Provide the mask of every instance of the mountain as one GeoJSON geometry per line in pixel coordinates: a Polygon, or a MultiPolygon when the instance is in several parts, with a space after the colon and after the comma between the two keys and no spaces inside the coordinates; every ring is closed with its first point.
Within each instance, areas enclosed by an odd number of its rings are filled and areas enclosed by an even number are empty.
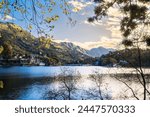
{"type": "Polygon", "coordinates": [[[84,52],[87,51],[82,48],[73,44],[74,43],[63,42],[59,43],[53,42],[51,44],[51,48],[53,47],[53,50],[51,49],[51,52],[53,52],[57,53],[57,57],[61,60],[65,61],[65,63],[72,64],[77,64],[82,62],[86,59],[93,59],[93,58],[89,56],[84,52]]]}
{"type": "MultiPolygon", "coordinates": [[[[91,57],[86,54],[86,50],[85,50],[78,46],[73,45],[75,44],[65,42],[59,43],[57,43],[48,38],[42,37],[37,38],[32,35],[19,26],[15,24],[11,23],[4,23],[0,22],[0,59],[5,59],[3,60],[10,59],[8,60],[13,59],[19,60],[17,62],[21,59],[22,61],[23,59],[27,60],[36,59],[33,61],[38,61],[46,63],[46,65],[56,65],[73,64],[77,64],[84,63],[84,60],[92,60],[92,57],[91,57]]],[[[35,65],[35,63],[32,64],[35,65]]]]}
{"type": "Polygon", "coordinates": [[[90,56],[94,58],[95,57],[100,57],[100,56],[108,54],[111,50],[111,52],[116,51],[114,49],[110,48],[99,47],[97,48],[93,48],[89,50],[84,49],[79,46],[76,45],[70,42],[61,42],[60,45],[61,46],[70,50],[71,52],[71,54],[76,55],[78,53],[80,53],[84,55],[90,56]]]}
{"type": "Polygon", "coordinates": [[[92,48],[91,50],[87,51],[87,54],[93,57],[101,57],[102,55],[106,55],[107,54],[111,51],[116,51],[114,49],[110,48],[99,47],[97,48],[92,48]]]}
{"type": "Polygon", "coordinates": [[[68,42],[62,42],[60,43],[62,47],[68,48],[72,53],[73,54],[80,53],[88,56],[87,52],[89,52],[87,50],[82,48],[79,46],[72,44],[74,43],[68,42]]]}
{"type": "MultiPolygon", "coordinates": [[[[4,52],[10,48],[11,49],[12,47],[13,53],[13,54],[17,54],[22,53],[22,54],[29,53],[34,53],[35,49],[32,48],[34,48],[33,46],[35,38],[34,36],[33,36],[28,32],[24,30],[19,26],[12,23],[4,23],[0,22],[0,44],[1,48],[3,48],[4,49],[3,54],[5,54],[4,52]]],[[[6,55],[8,54],[10,53],[6,53],[6,55]]]]}
{"type": "Polygon", "coordinates": [[[150,50],[149,48],[145,49],[140,48],[140,54],[139,52],[139,49],[137,48],[128,48],[120,50],[119,50],[112,52],[100,57],[98,61],[99,61],[99,65],[102,66],[117,66],[132,68],[130,67],[139,68],[141,65],[144,68],[149,68],[150,66],[150,50]],[[139,59],[139,54],[141,56],[139,59]]]}
{"type": "MultiPolygon", "coordinates": [[[[96,48],[89,50],[84,49],[70,42],[64,42],[58,43],[49,38],[41,37],[37,38],[32,35],[21,27],[15,24],[11,23],[4,23],[0,22],[0,60],[4,60],[11,59],[15,61],[17,63],[21,61],[19,60],[26,60],[26,64],[36,65],[40,63],[41,62],[45,63],[47,65],[56,65],[75,64],[92,64],[95,60],[94,56],[95,57],[99,57],[104,54],[107,54],[108,52],[114,50],[112,49],[107,49],[102,47],[96,48]]],[[[24,61],[23,64],[25,64],[24,61]]]]}

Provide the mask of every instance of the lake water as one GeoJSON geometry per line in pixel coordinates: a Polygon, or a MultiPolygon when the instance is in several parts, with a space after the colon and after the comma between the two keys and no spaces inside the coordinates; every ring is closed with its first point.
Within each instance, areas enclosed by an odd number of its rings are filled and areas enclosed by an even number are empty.
{"type": "Polygon", "coordinates": [[[73,71],[79,71],[82,75],[86,75],[91,74],[94,70],[98,70],[102,72],[108,72],[111,68],[100,67],[90,66],[71,66],[73,67],[69,66],[53,66],[49,67],[41,66],[34,66],[30,67],[0,67],[0,77],[11,78],[35,78],[48,77],[52,77],[57,75],[61,73],[61,71],[65,69],[69,69],[73,71]]]}
{"type": "MultiPolygon", "coordinates": [[[[47,94],[53,95],[48,92],[52,89],[54,90],[52,91],[56,91],[58,86],[58,82],[54,82],[53,77],[55,77],[64,72],[61,72],[67,70],[68,70],[72,72],[72,74],[76,75],[76,73],[80,73],[82,77],[80,80],[78,84],[79,89],[75,95],[76,95],[77,99],[82,99],[86,97],[84,93],[87,91],[82,92],[89,87],[94,86],[90,80],[89,82],[88,76],[96,71],[97,71],[101,74],[114,74],[129,73],[134,72],[134,69],[120,68],[121,69],[115,68],[110,68],[95,66],[52,66],[48,67],[42,66],[30,67],[26,67],[22,66],[24,67],[0,67],[0,81],[4,81],[4,88],[0,90],[0,99],[20,99],[26,100],[47,99],[47,94]],[[72,71],[77,71],[75,72],[72,71]],[[82,91],[80,90],[83,89],[82,91]]],[[[105,78],[105,85],[109,85],[109,87],[107,87],[108,94],[111,94],[109,95],[111,99],[112,96],[112,92],[114,93],[118,87],[121,87],[119,85],[115,85],[118,83],[112,79],[107,77],[107,81],[105,78]],[[111,87],[116,88],[114,92],[110,89],[111,87]]],[[[149,73],[149,69],[147,69],[143,70],[147,73],[149,73]]],[[[116,96],[117,94],[119,92],[116,92],[116,96]]],[[[57,98],[60,99],[62,98],[57,98]]],[[[96,98],[91,98],[94,99],[96,98]]]]}

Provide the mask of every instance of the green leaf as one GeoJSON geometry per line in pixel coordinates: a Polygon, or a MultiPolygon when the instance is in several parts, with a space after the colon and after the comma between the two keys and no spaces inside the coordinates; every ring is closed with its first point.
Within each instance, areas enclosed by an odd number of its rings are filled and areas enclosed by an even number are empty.
{"type": "Polygon", "coordinates": [[[0,88],[4,88],[4,84],[3,81],[0,81],[0,88]]]}
{"type": "Polygon", "coordinates": [[[2,53],[4,49],[3,46],[0,46],[0,55],[2,53]]]}
{"type": "Polygon", "coordinates": [[[30,30],[32,30],[32,25],[29,25],[28,28],[30,30]]]}

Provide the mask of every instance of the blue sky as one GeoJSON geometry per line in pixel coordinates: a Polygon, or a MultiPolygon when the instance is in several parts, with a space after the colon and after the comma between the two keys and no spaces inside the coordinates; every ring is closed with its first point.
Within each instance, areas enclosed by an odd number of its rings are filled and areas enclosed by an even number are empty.
{"type": "MultiPolygon", "coordinates": [[[[87,21],[88,17],[95,15],[93,10],[95,6],[95,5],[92,0],[68,0],[68,2],[71,7],[71,18],[76,22],[75,25],[72,26],[67,17],[63,14],[61,9],[60,8],[56,6],[54,9],[53,14],[57,14],[60,16],[59,20],[54,23],[55,27],[55,29],[49,34],[54,35],[54,37],[55,41],[59,42],[63,41],[72,42],[75,44],[87,49],[91,49],[90,48],[102,46],[108,48],[117,48],[119,43],[121,39],[121,35],[119,29],[119,24],[120,14],[117,10],[117,8],[113,8],[109,11],[112,16],[108,18],[106,18],[99,22],[89,23],[87,21]]],[[[12,14],[5,19],[5,21],[10,21],[15,23],[25,28],[27,28],[27,24],[24,22],[17,20],[16,16],[17,17],[20,17],[20,14],[12,14]]],[[[36,35],[36,31],[34,29],[31,34],[36,35]]],[[[1,16],[1,20],[3,20],[4,22],[3,16],[1,16]]],[[[59,2],[58,0],[55,1],[59,2]]]]}

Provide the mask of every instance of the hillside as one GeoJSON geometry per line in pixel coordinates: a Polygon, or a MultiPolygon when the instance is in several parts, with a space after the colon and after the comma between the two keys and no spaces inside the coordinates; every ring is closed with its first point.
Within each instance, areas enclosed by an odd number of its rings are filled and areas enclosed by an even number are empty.
{"type": "Polygon", "coordinates": [[[100,56],[105,55],[109,53],[110,52],[112,52],[116,50],[111,48],[107,48],[101,47],[93,48],[89,50],[84,49],[79,46],[72,44],[74,43],[68,42],[61,42],[60,45],[61,46],[65,48],[68,48],[71,52],[73,55],[77,55],[75,54],[78,53],[78,52],[83,54],[94,58],[97,57],[102,57],[100,56]]]}
{"type": "Polygon", "coordinates": [[[109,48],[99,47],[97,48],[92,48],[91,50],[87,51],[87,54],[93,57],[102,57],[100,56],[110,53],[108,52],[112,52],[116,50],[109,48]]]}
{"type": "Polygon", "coordinates": [[[79,63],[79,61],[84,61],[84,59],[92,58],[78,50],[74,49],[66,46],[65,43],[56,43],[49,39],[43,38],[45,37],[36,38],[33,36],[28,32],[24,30],[20,27],[14,24],[10,23],[0,23],[0,58],[3,59],[35,59],[32,61],[37,61],[46,63],[46,65],[57,65],[70,64],[79,63]]]}
{"type": "Polygon", "coordinates": [[[99,61],[99,65],[102,66],[115,66],[130,67],[139,67],[141,63],[142,68],[143,67],[150,67],[150,49],[146,48],[148,49],[140,49],[140,57],[139,59],[139,54],[137,49],[126,49],[120,50],[113,52],[111,52],[105,55],[101,56],[99,60],[97,61],[99,61]],[[140,58],[140,63],[139,61],[140,58]]]}

